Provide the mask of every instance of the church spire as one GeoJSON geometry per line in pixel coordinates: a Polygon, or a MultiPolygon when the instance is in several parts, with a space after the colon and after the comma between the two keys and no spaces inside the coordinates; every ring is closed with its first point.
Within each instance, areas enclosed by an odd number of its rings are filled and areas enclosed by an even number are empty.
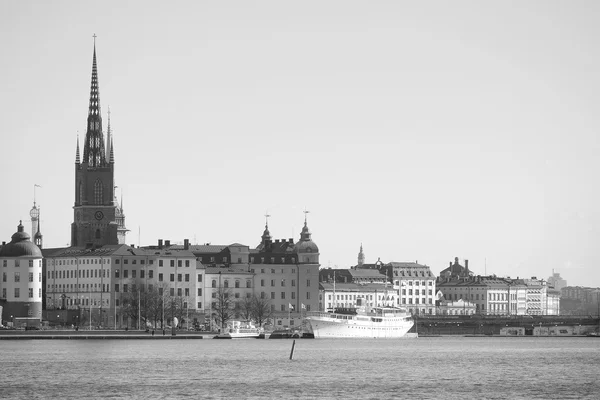
{"type": "Polygon", "coordinates": [[[77,135],[77,139],[76,154],[76,164],[80,164],[80,156],[79,139],[79,135],[77,135]]]}
{"type": "Polygon", "coordinates": [[[106,154],[106,158],[110,160],[112,152],[112,138],[111,133],[110,112],[110,105],[108,108],[108,119],[107,134],[106,147],[107,145],[106,154]]]}
{"type": "Polygon", "coordinates": [[[87,163],[88,167],[96,168],[105,166],[106,162],[106,153],[104,147],[104,142],[102,130],[102,124],[98,78],[95,42],[96,35],[94,35],[94,46],[90,97],[85,140],[84,146],[83,163],[87,163]]]}

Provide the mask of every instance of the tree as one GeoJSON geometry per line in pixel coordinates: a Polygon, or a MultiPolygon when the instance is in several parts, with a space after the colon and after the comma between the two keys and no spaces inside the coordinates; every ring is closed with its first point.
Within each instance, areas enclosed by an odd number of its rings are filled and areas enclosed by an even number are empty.
{"type": "Polygon", "coordinates": [[[219,287],[215,293],[216,295],[215,301],[213,301],[211,305],[212,315],[218,327],[221,329],[234,317],[235,313],[234,307],[235,305],[231,290],[228,288],[219,287]]]}
{"type": "Polygon", "coordinates": [[[252,297],[246,297],[236,302],[236,315],[243,320],[248,321],[252,320],[252,311],[254,302],[252,297]]]}
{"type": "Polygon", "coordinates": [[[257,323],[259,327],[262,327],[264,323],[272,317],[271,303],[269,299],[261,297],[254,295],[251,300],[252,300],[251,315],[252,319],[257,323]]]}

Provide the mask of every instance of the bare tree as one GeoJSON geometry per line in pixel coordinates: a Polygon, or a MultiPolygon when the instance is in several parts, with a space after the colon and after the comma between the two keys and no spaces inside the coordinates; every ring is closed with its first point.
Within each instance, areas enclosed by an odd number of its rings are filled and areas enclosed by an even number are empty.
{"type": "Polygon", "coordinates": [[[269,299],[260,297],[256,295],[254,295],[251,300],[252,300],[251,315],[252,319],[257,323],[259,327],[262,327],[264,323],[272,317],[271,303],[269,299]]]}
{"type": "Polygon", "coordinates": [[[217,325],[222,330],[227,323],[227,322],[234,318],[235,312],[234,308],[235,304],[234,299],[232,295],[232,291],[228,288],[221,287],[217,289],[216,294],[216,301],[212,302],[211,308],[213,317],[217,325]]]}
{"type": "Polygon", "coordinates": [[[246,297],[236,302],[236,312],[238,316],[242,319],[249,322],[252,318],[252,311],[254,302],[252,297],[246,297]]]}

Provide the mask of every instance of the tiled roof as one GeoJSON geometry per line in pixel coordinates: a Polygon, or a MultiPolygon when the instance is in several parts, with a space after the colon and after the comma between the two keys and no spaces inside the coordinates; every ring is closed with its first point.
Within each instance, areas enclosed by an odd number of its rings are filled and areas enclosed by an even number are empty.
{"type": "MultiPolygon", "coordinates": [[[[350,292],[348,291],[361,292],[359,291],[365,292],[369,291],[376,292],[382,292],[386,289],[386,285],[382,284],[370,283],[366,284],[350,283],[336,283],[335,288],[336,292],[350,292]]],[[[321,290],[333,291],[334,284],[332,283],[323,282],[319,284],[321,290]]],[[[392,286],[387,286],[387,291],[393,291],[392,286]]]]}

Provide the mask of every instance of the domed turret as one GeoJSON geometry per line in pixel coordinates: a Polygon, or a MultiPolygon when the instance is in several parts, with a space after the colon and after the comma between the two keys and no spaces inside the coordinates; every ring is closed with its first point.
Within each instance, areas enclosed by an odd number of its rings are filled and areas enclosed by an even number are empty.
{"type": "Polygon", "coordinates": [[[310,231],[307,225],[306,214],[308,212],[305,212],[305,219],[304,226],[302,230],[300,240],[296,243],[294,247],[294,251],[298,254],[298,258],[300,262],[305,263],[318,263],[318,259],[319,251],[318,246],[312,240],[310,231]]]}
{"type": "Polygon", "coordinates": [[[11,242],[2,247],[0,251],[0,257],[19,257],[23,256],[38,257],[42,257],[41,251],[35,244],[30,241],[30,235],[24,231],[24,228],[21,220],[17,232],[12,235],[11,242]]]}

